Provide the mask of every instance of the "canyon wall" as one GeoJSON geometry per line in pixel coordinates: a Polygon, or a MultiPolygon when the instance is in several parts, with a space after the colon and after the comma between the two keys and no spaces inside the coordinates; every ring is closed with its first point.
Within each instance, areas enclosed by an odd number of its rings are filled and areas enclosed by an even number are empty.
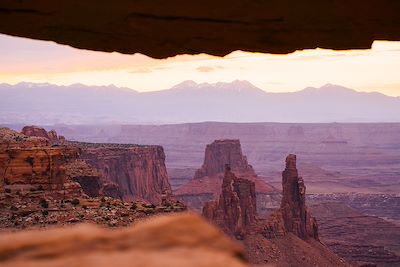
{"type": "Polygon", "coordinates": [[[0,183],[3,189],[7,188],[10,193],[13,189],[37,190],[41,190],[57,192],[64,195],[67,190],[69,195],[79,195],[82,193],[79,184],[73,182],[67,178],[66,171],[66,162],[79,156],[79,148],[58,146],[56,147],[49,146],[49,142],[46,138],[38,137],[29,137],[15,132],[6,128],[0,128],[0,141],[1,145],[0,154],[0,183]]]}
{"type": "Polygon", "coordinates": [[[123,200],[142,200],[154,203],[160,203],[162,199],[163,194],[171,194],[171,189],[168,178],[165,162],[165,156],[162,146],[156,146],[122,145],[114,144],[100,144],[80,143],[76,144],[83,150],[80,158],[98,170],[98,171],[105,179],[114,183],[119,187],[123,200]]]}

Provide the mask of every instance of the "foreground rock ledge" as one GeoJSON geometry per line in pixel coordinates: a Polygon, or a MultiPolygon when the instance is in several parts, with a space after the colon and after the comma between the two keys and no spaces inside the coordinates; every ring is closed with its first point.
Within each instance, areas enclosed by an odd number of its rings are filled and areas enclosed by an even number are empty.
{"type": "Polygon", "coordinates": [[[225,236],[218,230],[204,221],[199,215],[188,213],[184,213],[175,215],[163,216],[147,220],[129,228],[110,230],[87,224],[82,224],[74,227],[58,228],[43,230],[35,230],[13,233],[3,233],[0,237],[0,265],[4,267],[19,266],[123,266],[164,266],[168,267],[191,266],[227,266],[240,267],[249,266],[243,259],[243,250],[240,246],[225,236]]]}
{"type": "Polygon", "coordinates": [[[141,53],[156,58],[163,58],[183,54],[205,53],[222,56],[236,50],[270,53],[289,53],[296,50],[317,48],[344,49],[369,49],[374,40],[400,40],[400,2],[396,0],[342,1],[336,0],[284,1],[280,0],[260,1],[243,0],[239,1],[190,1],[172,0],[167,3],[163,1],[133,1],[127,0],[113,1],[84,1],[70,0],[48,1],[24,1],[2,0],[0,4],[0,32],[11,35],[53,41],[79,48],[109,52],[113,51],[130,54],[141,53]]]}

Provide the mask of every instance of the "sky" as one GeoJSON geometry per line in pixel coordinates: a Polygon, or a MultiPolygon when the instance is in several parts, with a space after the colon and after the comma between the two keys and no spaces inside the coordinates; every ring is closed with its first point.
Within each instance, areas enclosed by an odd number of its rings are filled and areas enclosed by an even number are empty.
{"type": "Polygon", "coordinates": [[[138,91],[151,91],[167,89],[185,80],[192,80],[199,83],[230,82],[234,80],[246,80],[263,90],[270,92],[291,92],[301,90],[308,86],[319,87],[328,83],[345,86],[356,90],[369,92],[376,91],[392,96],[400,96],[400,42],[375,41],[371,50],[355,50],[337,51],[322,49],[305,50],[286,55],[277,55],[236,51],[224,57],[216,57],[204,54],[194,55],[182,55],[165,59],[153,59],[141,54],[127,55],[116,53],[99,52],[77,49],[47,41],[34,40],[0,34],[0,83],[15,84],[19,82],[46,82],[61,85],[69,85],[75,83],[81,83],[89,85],[106,85],[113,84],[120,87],[128,87],[138,91]]]}

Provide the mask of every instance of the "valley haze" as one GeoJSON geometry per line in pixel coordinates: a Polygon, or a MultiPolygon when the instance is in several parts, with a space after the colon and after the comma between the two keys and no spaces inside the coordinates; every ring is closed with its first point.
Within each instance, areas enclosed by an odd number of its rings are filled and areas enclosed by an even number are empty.
{"type": "Polygon", "coordinates": [[[169,89],[150,92],[139,92],[129,88],[111,86],[89,86],[82,84],[73,84],[69,86],[61,86],[45,83],[34,83],[22,82],[14,85],[0,84],[0,123],[7,124],[16,123],[47,125],[60,123],[73,124],[158,124],[212,121],[239,122],[301,122],[305,123],[346,122],[400,122],[400,97],[392,97],[376,92],[369,93],[356,91],[339,85],[327,84],[319,88],[309,87],[297,92],[279,93],[273,93],[267,92],[253,85],[249,82],[236,80],[230,83],[197,83],[193,81],[185,81],[169,89]]]}

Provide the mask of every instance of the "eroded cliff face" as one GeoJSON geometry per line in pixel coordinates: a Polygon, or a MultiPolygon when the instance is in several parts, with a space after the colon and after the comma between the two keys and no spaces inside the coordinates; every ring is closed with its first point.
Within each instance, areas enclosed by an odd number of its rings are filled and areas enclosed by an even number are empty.
{"type": "Polygon", "coordinates": [[[171,190],[165,165],[165,155],[162,146],[117,145],[111,144],[98,144],[78,143],[82,150],[81,159],[85,161],[97,169],[100,174],[107,180],[117,184],[124,200],[142,200],[153,203],[160,203],[162,199],[162,195],[167,193],[170,194],[171,190]]]}
{"type": "Polygon", "coordinates": [[[318,239],[318,228],[316,220],[310,214],[305,203],[305,197],[306,189],[303,178],[298,176],[298,172],[296,166],[296,155],[291,154],[286,157],[286,167],[282,174],[282,187],[283,189],[281,206],[280,211],[283,217],[285,228],[288,231],[303,239],[311,238],[318,239]]]}
{"type": "Polygon", "coordinates": [[[228,164],[224,175],[222,186],[222,192],[218,200],[207,202],[203,209],[203,216],[213,222],[231,236],[234,236],[238,239],[243,239],[245,232],[252,224],[256,219],[256,204],[255,183],[249,180],[237,178],[231,170],[228,164]]]}
{"type": "Polygon", "coordinates": [[[308,214],[304,199],[305,188],[304,183],[297,173],[294,155],[289,155],[286,162],[286,168],[283,174],[283,199],[280,208],[265,220],[257,214],[256,206],[255,183],[249,180],[239,178],[227,167],[222,184],[222,191],[218,200],[208,202],[203,209],[203,216],[221,229],[227,234],[242,241],[246,249],[246,256],[252,264],[272,263],[281,266],[349,266],[346,262],[338,257],[318,241],[318,231],[315,219],[308,214]]]}
{"type": "Polygon", "coordinates": [[[224,140],[217,140],[206,146],[204,162],[201,168],[197,170],[192,180],[178,189],[175,194],[178,199],[195,209],[201,211],[206,202],[219,198],[224,178],[224,171],[227,164],[229,165],[232,173],[238,178],[249,180],[255,183],[255,189],[259,211],[261,212],[267,209],[268,205],[266,201],[271,199],[280,198],[278,191],[273,187],[266,183],[258,177],[251,165],[249,165],[246,157],[242,152],[240,141],[236,139],[228,139],[224,140]]]}
{"type": "Polygon", "coordinates": [[[57,192],[60,194],[67,192],[71,195],[80,195],[82,192],[80,186],[67,178],[65,170],[65,165],[67,161],[73,158],[77,158],[79,154],[79,149],[72,147],[55,147],[49,146],[48,139],[41,137],[29,137],[15,132],[9,129],[3,128],[0,131],[0,141],[1,145],[0,154],[0,183],[3,189],[11,193],[15,189],[48,191],[57,192]]]}

